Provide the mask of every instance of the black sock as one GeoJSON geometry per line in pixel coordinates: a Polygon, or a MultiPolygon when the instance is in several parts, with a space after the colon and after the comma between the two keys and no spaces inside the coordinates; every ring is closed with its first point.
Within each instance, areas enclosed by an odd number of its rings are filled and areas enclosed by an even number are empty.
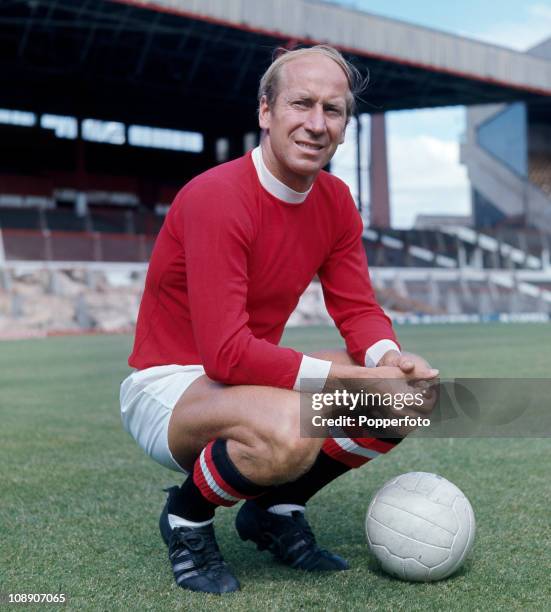
{"type": "Polygon", "coordinates": [[[256,500],[257,504],[266,509],[272,506],[280,504],[293,504],[304,506],[311,497],[325,486],[338,477],[350,470],[350,467],[332,458],[321,450],[309,471],[294,481],[278,486],[272,488],[256,500]]]}
{"type": "Polygon", "coordinates": [[[213,519],[217,505],[206,499],[193,481],[193,474],[190,474],[176,493],[172,494],[169,498],[168,509],[168,513],[178,516],[193,522],[204,522],[213,519]]]}
{"type": "MultiPolygon", "coordinates": [[[[272,488],[256,500],[259,505],[266,509],[276,505],[285,504],[293,504],[302,506],[321,489],[338,477],[352,469],[366,463],[369,459],[361,457],[362,464],[355,462],[350,463],[338,453],[333,457],[330,450],[326,450],[331,439],[327,439],[310,470],[294,481],[272,488]]],[[[389,439],[378,442],[384,444],[388,447],[380,452],[386,452],[397,445],[402,439],[389,439]]]]}

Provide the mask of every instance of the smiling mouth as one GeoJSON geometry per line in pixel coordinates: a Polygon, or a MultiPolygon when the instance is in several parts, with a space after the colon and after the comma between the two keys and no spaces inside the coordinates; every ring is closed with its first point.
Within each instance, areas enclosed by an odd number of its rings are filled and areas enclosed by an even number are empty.
{"type": "Polygon", "coordinates": [[[313,152],[317,152],[323,149],[323,146],[318,144],[314,144],[301,141],[296,141],[297,146],[306,151],[313,152]]]}

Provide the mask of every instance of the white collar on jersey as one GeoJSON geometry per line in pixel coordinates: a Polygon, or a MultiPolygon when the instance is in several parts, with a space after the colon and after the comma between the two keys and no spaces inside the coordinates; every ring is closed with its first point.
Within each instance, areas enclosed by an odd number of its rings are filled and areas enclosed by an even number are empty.
{"type": "Polygon", "coordinates": [[[257,174],[259,180],[262,186],[273,196],[287,203],[294,204],[301,204],[307,197],[312,189],[312,185],[306,192],[298,192],[292,189],[276,178],[267,168],[264,162],[261,147],[259,144],[252,152],[252,158],[257,174]]]}

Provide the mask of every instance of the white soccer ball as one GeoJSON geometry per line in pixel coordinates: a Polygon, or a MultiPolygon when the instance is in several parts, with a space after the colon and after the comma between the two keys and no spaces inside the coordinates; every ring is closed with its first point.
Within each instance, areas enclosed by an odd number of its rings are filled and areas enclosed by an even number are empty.
{"type": "Polygon", "coordinates": [[[462,565],[473,544],[475,533],[475,518],[470,502],[458,487],[442,477],[435,474],[423,472],[410,472],[399,476],[387,482],[374,496],[368,508],[366,519],[366,531],[369,548],[385,571],[399,579],[411,581],[434,581],[448,577],[462,565]]]}

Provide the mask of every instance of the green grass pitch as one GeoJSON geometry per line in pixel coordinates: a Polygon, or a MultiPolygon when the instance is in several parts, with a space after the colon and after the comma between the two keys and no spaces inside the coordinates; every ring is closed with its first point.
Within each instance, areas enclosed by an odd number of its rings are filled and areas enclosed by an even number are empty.
{"type": "MultiPolygon", "coordinates": [[[[407,439],[396,451],[342,477],[321,492],[309,505],[309,516],[321,544],[338,552],[351,561],[352,570],[334,575],[307,575],[282,567],[239,540],[232,525],[236,510],[221,509],[216,520],[220,546],[242,583],[242,592],[221,597],[188,593],[175,586],[157,528],[158,515],[164,501],[163,487],[179,482],[179,477],[148,459],[121,427],[118,404],[118,385],[127,372],[126,359],[132,339],[125,336],[91,336],[0,343],[0,483],[0,593],[66,593],[70,603],[63,609],[82,610],[472,610],[549,610],[551,603],[551,439],[407,439]],[[364,535],[364,514],[371,496],[389,477],[412,470],[438,472],[455,483],[471,498],[477,520],[477,535],[472,555],[459,574],[445,581],[431,584],[407,584],[383,575],[369,556],[364,535]]],[[[403,347],[426,356],[447,377],[549,377],[551,356],[548,325],[515,325],[399,327],[398,331],[403,347]]],[[[338,333],[328,328],[290,329],[283,342],[306,351],[340,345],[338,333]]]]}

